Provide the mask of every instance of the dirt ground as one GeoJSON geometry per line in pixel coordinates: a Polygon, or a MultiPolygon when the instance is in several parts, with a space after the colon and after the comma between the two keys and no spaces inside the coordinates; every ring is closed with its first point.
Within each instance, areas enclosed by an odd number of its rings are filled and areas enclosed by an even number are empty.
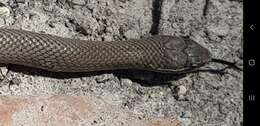
{"type": "MultiPolygon", "coordinates": [[[[157,34],[164,35],[187,36],[211,51],[212,57],[242,64],[243,20],[243,1],[237,0],[122,0],[16,0],[1,0],[0,2],[10,10],[10,14],[0,17],[0,27],[4,27],[27,30],[37,32],[51,34],[64,37],[77,39],[110,41],[115,40],[126,40],[132,38],[139,38],[157,34]]],[[[161,75],[150,73],[141,73],[137,74],[131,71],[115,72],[100,72],[76,74],[53,73],[22,66],[1,64],[0,85],[0,93],[2,97],[7,96],[17,96],[18,99],[31,99],[27,97],[34,97],[65,96],[74,96],[82,98],[88,97],[100,100],[114,107],[113,111],[118,109],[118,113],[112,112],[103,115],[103,118],[113,117],[119,113],[131,112],[133,114],[140,114],[148,120],[151,118],[176,119],[184,126],[238,126],[243,125],[243,76],[243,72],[232,69],[227,69],[224,75],[208,72],[203,72],[193,73],[176,80],[171,80],[167,83],[162,83],[162,79],[161,75]],[[142,79],[138,81],[131,75],[126,77],[125,74],[133,74],[142,79]],[[152,83],[148,82],[151,78],[160,80],[152,83]]],[[[121,124],[117,124],[117,120],[109,119],[113,121],[100,120],[94,123],[84,125],[128,125],[125,123],[121,124]]],[[[29,119],[27,114],[32,111],[23,111],[22,115],[18,116],[11,116],[13,121],[19,118],[29,119]]],[[[226,66],[212,63],[206,65],[206,67],[214,69],[220,69],[226,66]]],[[[83,118],[72,123],[78,125],[82,123],[83,118]]],[[[11,100],[1,99],[0,103],[5,104],[11,100]]],[[[138,117],[130,117],[128,118],[119,118],[125,122],[129,119],[138,117]]],[[[36,113],[29,116],[31,118],[40,116],[36,113]]],[[[134,125],[141,125],[141,122],[134,125]]],[[[48,118],[44,116],[41,118],[48,118]]]]}

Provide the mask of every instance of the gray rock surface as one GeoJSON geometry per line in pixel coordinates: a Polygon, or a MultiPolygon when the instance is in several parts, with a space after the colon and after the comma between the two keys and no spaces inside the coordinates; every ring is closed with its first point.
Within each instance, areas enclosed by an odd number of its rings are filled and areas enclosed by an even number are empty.
{"type": "MultiPolygon", "coordinates": [[[[242,50],[242,32],[243,6],[241,1],[221,0],[128,0],[49,0],[36,1],[21,0],[3,0],[2,3],[8,7],[11,11],[10,15],[0,19],[0,26],[58,35],[63,37],[74,38],[89,40],[123,40],[131,38],[138,38],[148,36],[152,34],[158,34],[182,36],[187,36],[209,49],[213,57],[230,61],[242,62],[241,56],[242,50]]],[[[6,65],[1,65],[2,74],[0,74],[0,95],[36,96],[49,95],[79,95],[77,96],[92,95],[103,98],[108,103],[125,109],[134,113],[141,113],[153,117],[175,117],[185,125],[197,125],[236,126],[243,125],[243,96],[242,92],[243,88],[243,79],[242,72],[231,69],[227,69],[224,75],[215,74],[208,72],[192,73],[180,79],[171,81],[171,84],[165,85],[159,82],[152,86],[146,86],[150,84],[146,82],[138,82],[130,78],[119,76],[113,73],[104,73],[86,74],[73,76],[60,73],[52,73],[21,66],[9,65],[7,72],[6,65]],[[175,96],[179,94],[175,89],[180,85],[186,87],[186,93],[180,97],[175,96]]],[[[215,69],[220,69],[225,66],[212,63],[206,66],[215,69]]]]}

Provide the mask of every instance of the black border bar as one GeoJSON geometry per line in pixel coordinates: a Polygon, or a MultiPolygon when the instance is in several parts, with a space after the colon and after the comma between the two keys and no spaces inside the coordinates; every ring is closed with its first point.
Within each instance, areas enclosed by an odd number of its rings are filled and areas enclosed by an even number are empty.
{"type": "Polygon", "coordinates": [[[259,111],[259,107],[260,107],[258,102],[259,98],[259,94],[258,92],[260,91],[258,87],[260,81],[259,64],[259,59],[258,57],[260,48],[258,45],[260,38],[259,30],[260,28],[259,26],[260,10],[259,0],[245,0],[247,1],[243,1],[244,7],[244,14],[243,18],[244,24],[244,32],[243,30],[244,36],[243,48],[244,69],[244,116],[244,120],[243,124],[246,126],[257,126],[260,121],[260,116],[258,115],[259,111]]]}

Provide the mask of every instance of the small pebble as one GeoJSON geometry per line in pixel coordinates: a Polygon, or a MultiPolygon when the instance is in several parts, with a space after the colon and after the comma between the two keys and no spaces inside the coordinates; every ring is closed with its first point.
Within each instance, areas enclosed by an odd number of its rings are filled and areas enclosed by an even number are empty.
{"type": "Polygon", "coordinates": [[[8,71],[9,70],[5,67],[0,67],[0,71],[3,76],[6,76],[8,71]]]}
{"type": "Polygon", "coordinates": [[[176,90],[178,95],[182,95],[186,94],[187,90],[185,86],[181,85],[177,87],[176,90]]]}
{"type": "Polygon", "coordinates": [[[104,83],[108,81],[113,80],[114,76],[111,74],[104,74],[96,77],[96,82],[99,83],[104,83]]]}
{"type": "Polygon", "coordinates": [[[7,75],[8,71],[9,70],[5,67],[0,67],[0,80],[4,79],[7,75]]]}
{"type": "Polygon", "coordinates": [[[139,34],[138,33],[135,29],[131,30],[126,31],[124,35],[127,36],[125,37],[130,39],[131,38],[140,38],[139,34]]]}
{"type": "Polygon", "coordinates": [[[176,94],[176,99],[179,100],[185,100],[186,99],[185,95],[187,91],[186,87],[182,85],[179,86],[175,88],[176,94]]]}
{"type": "Polygon", "coordinates": [[[132,81],[129,79],[121,79],[121,83],[126,85],[131,86],[132,85],[132,81]]]}
{"type": "Polygon", "coordinates": [[[163,96],[164,94],[164,92],[160,92],[160,95],[163,96]]]}
{"type": "Polygon", "coordinates": [[[11,13],[9,8],[8,8],[0,3],[0,17],[3,18],[8,17],[10,14],[11,13]]]}

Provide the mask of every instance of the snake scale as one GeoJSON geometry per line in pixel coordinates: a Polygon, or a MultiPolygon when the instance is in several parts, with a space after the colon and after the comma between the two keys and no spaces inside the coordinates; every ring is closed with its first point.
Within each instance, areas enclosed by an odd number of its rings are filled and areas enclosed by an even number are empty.
{"type": "Polygon", "coordinates": [[[84,72],[106,70],[131,69],[145,70],[165,73],[166,72],[177,73],[188,71],[202,66],[211,60],[209,51],[197,43],[190,39],[186,38],[160,35],[139,39],[131,39],[124,41],[94,41],[70,39],[47,34],[43,34],[22,30],[0,28],[0,63],[7,64],[17,64],[46,70],[56,72],[84,72]]]}

